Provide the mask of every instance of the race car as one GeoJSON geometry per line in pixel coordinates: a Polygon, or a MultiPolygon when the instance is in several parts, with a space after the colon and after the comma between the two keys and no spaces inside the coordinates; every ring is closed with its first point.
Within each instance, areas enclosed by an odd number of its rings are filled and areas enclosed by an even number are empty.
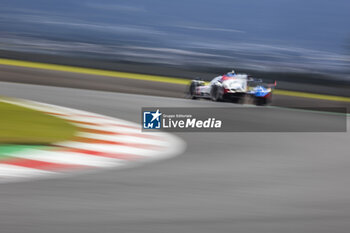
{"type": "Polygon", "coordinates": [[[263,83],[261,79],[252,78],[246,74],[237,74],[233,71],[226,74],[218,76],[213,79],[208,83],[204,81],[200,80],[192,80],[189,89],[189,94],[192,99],[203,98],[210,99],[214,101],[229,101],[237,103],[244,103],[247,98],[253,99],[253,103],[257,105],[265,105],[270,103],[272,95],[272,90],[276,85],[276,81],[272,84],[263,83]]]}

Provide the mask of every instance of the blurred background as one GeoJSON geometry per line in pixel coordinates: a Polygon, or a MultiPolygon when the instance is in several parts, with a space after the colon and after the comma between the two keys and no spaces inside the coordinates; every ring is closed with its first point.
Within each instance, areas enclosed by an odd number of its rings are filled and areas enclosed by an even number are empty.
{"type": "MultiPolygon", "coordinates": [[[[326,76],[330,79],[349,80],[350,48],[350,3],[346,0],[329,1],[325,0],[219,0],[215,1],[205,0],[181,0],[175,1],[145,0],[102,0],[98,1],[86,0],[30,0],[1,0],[0,5],[0,48],[2,57],[16,57],[50,61],[55,57],[54,63],[80,63],[85,66],[93,66],[94,62],[81,62],[81,58],[102,62],[100,66],[112,69],[123,69],[122,63],[145,64],[169,67],[177,67],[188,70],[216,72],[234,68],[250,72],[285,72],[297,74],[308,74],[326,76]],[[119,67],[112,65],[106,62],[119,62],[119,67]],[[32,54],[26,57],[23,52],[32,54]]],[[[133,72],[143,72],[142,68],[133,68],[133,72]]]]}
{"type": "MultiPolygon", "coordinates": [[[[250,115],[249,107],[236,116],[238,125],[251,127],[263,123],[293,127],[297,121],[305,128],[313,123],[328,127],[328,120],[335,118],[336,114],[286,109],[278,107],[338,107],[350,113],[350,0],[344,0],[135,0],[0,0],[0,95],[37,101],[105,115],[141,123],[140,110],[146,106],[199,108],[234,108],[234,104],[184,99],[188,86],[175,83],[165,83],[125,78],[53,70],[37,69],[24,66],[6,65],[4,58],[186,78],[200,77],[207,80],[230,70],[277,82],[271,107],[254,109],[260,113],[250,115]]],[[[134,168],[71,176],[54,179],[2,184],[0,190],[0,233],[124,232],[157,233],[249,232],[270,233],[274,232],[293,233],[297,232],[348,233],[350,228],[350,178],[349,133],[284,133],[176,133],[187,145],[186,151],[178,157],[134,168]]],[[[75,128],[64,127],[62,122],[24,109],[3,104],[0,108],[0,139],[4,137],[3,143],[31,144],[36,137],[40,139],[40,146],[70,139],[75,133],[75,128]],[[9,132],[14,134],[12,141],[7,140],[9,132]],[[31,119],[34,123],[23,125],[31,119]]],[[[21,169],[0,165],[0,178],[20,174],[30,168],[26,160],[21,169]]],[[[32,160],[31,166],[42,163],[40,159],[29,153],[20,158],[32,160]]],[[[1,147],[0,158],[4,161],[13,155],[7,156],[11,147],[1,147]]],[[[96,143],[97,147],[107,151],[110,145],[96,143]]],[[[45,153],[41,160],[56,159],[45,153]]],[[[67,164],[76,164],[77,160],[68,158],[67,164]]],[[[123,135],[110,135],[119,139],[123,135]]],[[[119,153],[117,144],[113,151],[119,153]]]]}

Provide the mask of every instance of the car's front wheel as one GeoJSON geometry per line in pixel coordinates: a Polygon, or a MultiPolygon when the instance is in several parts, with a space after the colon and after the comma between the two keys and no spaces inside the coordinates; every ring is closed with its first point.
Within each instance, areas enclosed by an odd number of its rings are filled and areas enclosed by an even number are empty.
{"type": "Polygon", "coordinates": [[[196,94],[196,87],[198,86],[196,82],[191,82],[189,89],[189,94],[191,99],[197,99],[196,94]]]}
{"type": "Polygon", "coordinates": [[[215,85],[211,88],[211,99],[214,101],[221,101],[223,100],[223,96],[222,87],[215,85]]]}

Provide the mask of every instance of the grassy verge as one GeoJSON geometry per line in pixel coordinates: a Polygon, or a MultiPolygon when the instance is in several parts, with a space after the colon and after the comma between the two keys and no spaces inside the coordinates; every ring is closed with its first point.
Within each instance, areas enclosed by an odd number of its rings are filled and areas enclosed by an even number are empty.
{"type": "Polygon", "coordinates": [[[19,152],[25,151],[31,149],[43,149],[48,148],[48,146],[32,145],[17,145],[12,144],[6,145],[0,144],[0,162],[1,164],[1,160],[5,160],[13,158],[13,155],[16,155],[16,153],[21,153],[19,152]]]}
{"type": "Polygon", "coordinates": [[[64,120],[44,113],[23,107],[3,102],[2,103],[0,98],[0,145],[10,144],[33,145],[48,145],[55,142],[69,140],[74,137],[74,133],[76,132],[76,127],[64,120]]]}

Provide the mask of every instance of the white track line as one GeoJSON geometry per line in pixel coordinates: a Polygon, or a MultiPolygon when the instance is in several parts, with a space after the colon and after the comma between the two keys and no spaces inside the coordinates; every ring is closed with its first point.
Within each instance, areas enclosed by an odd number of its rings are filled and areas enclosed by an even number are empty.
{"type": "Polygon", "coordinates": [[[11,178],[19,178],[34,177],[54,174],[54,172],[41,170],[37,169],[23,167],[19,166],[4,164],[0,164],[0,181],[2,181],[2,179],[11,178]]]}

